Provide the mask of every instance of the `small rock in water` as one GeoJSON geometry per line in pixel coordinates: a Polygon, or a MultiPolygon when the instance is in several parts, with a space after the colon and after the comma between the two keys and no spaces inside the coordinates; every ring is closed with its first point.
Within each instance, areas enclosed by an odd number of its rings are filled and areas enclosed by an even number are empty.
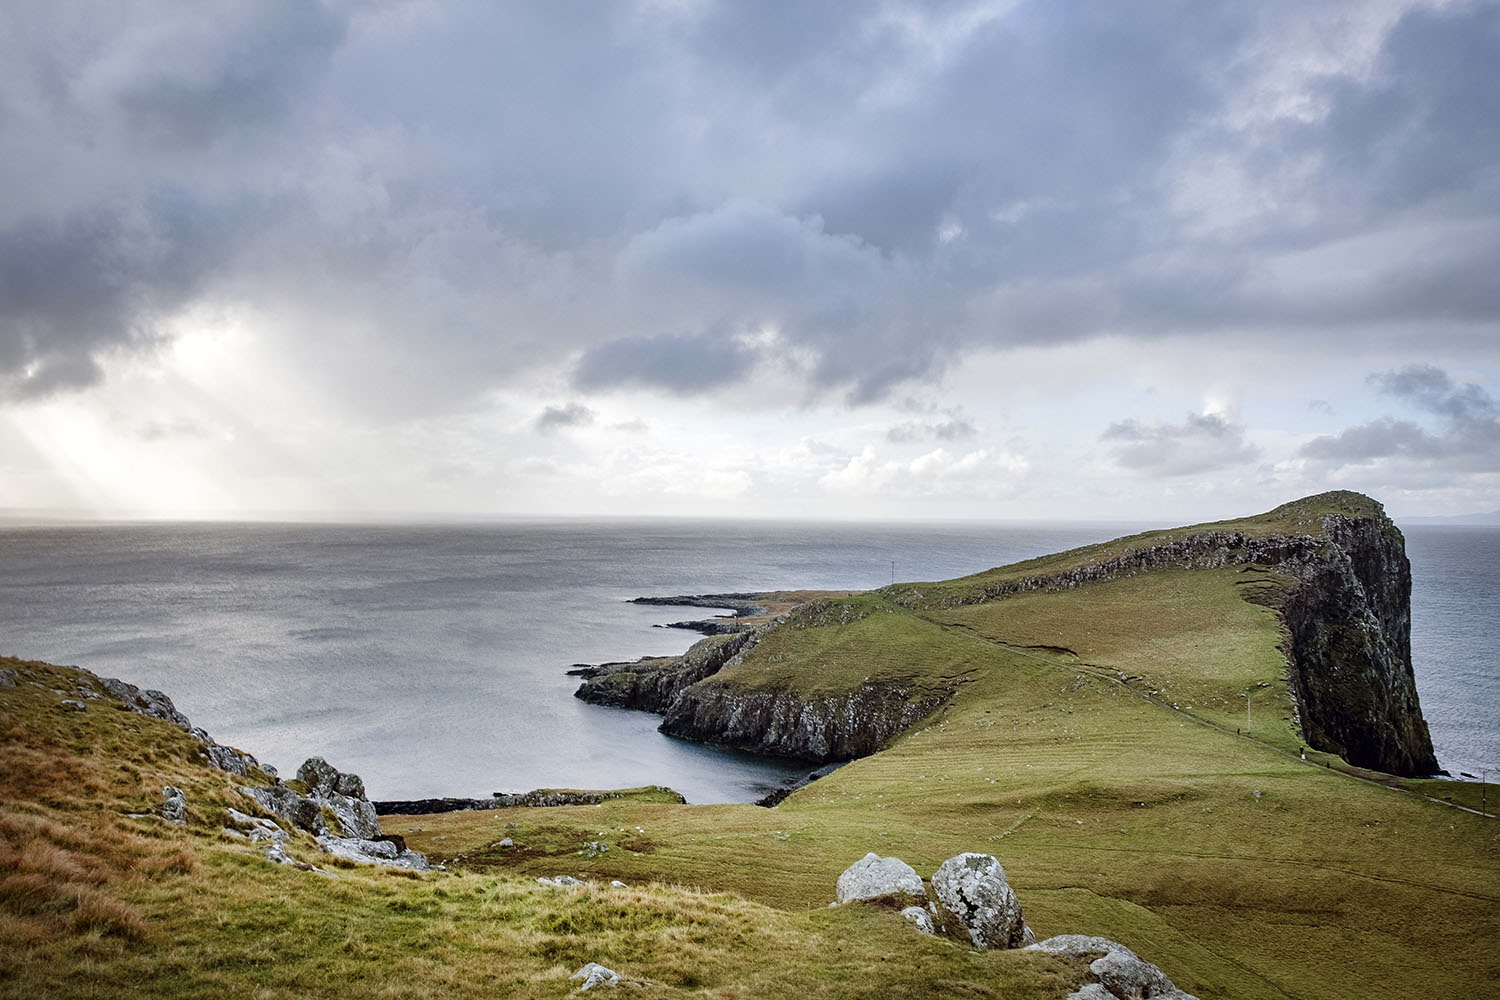
{"type": "Polygon", "coordinates": [[[621,980],[619,974],[608,968],[597,963],[591,962],[582,967],[568,978],[573,979],[583,979],[583,984],[579,987],[579,991],[585,991],[597,986],[617,986],[621,980]]]}
{"type": "Polygon", "coordinates": [[[895,857],[882,858],[871,852],[845,870],[837,880],[837,901],[841,903],[877,898],[898,893],[923,896],[925,892],[921,878],[909,865],[895,857]]]}

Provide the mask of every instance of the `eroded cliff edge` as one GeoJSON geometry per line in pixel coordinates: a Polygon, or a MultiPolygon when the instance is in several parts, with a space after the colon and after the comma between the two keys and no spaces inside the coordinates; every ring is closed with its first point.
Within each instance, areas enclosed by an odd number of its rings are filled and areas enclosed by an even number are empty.
{"type": "Polygon", "coordinates": [[[1065,590],[1160,569],[1256,566],[1276,582],[1247,598],[1276,607],[1285,625],[1286,681],[1303,738],[1316,749],[1336,753],[1352,764],[1406,776],[1433,774],[1438,767],[1417,696],[1410,655],[1410,568],[1401,534],[1377,502],[1357,493],[1334,492],[1298,500],[1256,517],[1138,535],[941,583],[894,585],[860,598],[814,601],[751,630],[701,641],[682,657],[622,665],[585,681],[576,696],[588,701],[662,713],[662,731],[674,736],[819,761],[844,760],[869,754],[946,703],[964,680],[961,672],[939,677],[879,672],[879,648],[870,648],[871,674],[842,684],[803,685],[798,678],[824,672],[818,654],[776,670],[738,671],[748,657],[760,665],[782,654],[758,655],[755,648],[780,630],[849,626],[873,614],[904,614],[925,623],[924,612],[992,601],[1031,591],[1065,590]]]}

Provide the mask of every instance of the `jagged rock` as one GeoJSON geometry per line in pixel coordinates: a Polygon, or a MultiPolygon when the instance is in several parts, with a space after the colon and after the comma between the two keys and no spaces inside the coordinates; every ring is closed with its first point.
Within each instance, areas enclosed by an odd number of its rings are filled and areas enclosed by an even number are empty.
{"type": "Polygon", "coordinates": [[[986,854],[965,853],[946,860],[931,878],[944,924],[954,922],[966,932],[974,945],[981,948],[1013,948],[1032,943],[1036,939],[1024,920],[1020,903],[1008,883],[1003,868],[995,857],[986,854]]]}
{"type": "Polygon", "coordinates": [[[306,760],[297,770],[297,779],[307,785],[310,791],[325,794],[336,793],[360,799],[366,798],[366,792],[361,778],[357,774],[341,772],[318,755],[306,760]]]}
{"type": "Polygon", "coordinates": [[[908,906],[901,911],[901,916],[913,925],[918,932],[929,935],[935,934],[935,929],[931,915],[927,910],[919,906],[908,906]]]}
{"type": "Polygon", "coordinates": [[[1105,993],[1078,991],[1072,997],[1088,1000],[1098,996],[1121,1000],[1197,1000],[1193,996],[1178,989],[1161,970],[1118,942],[1100,937],[1072,934],[1056,936],[1029,946],[1029,950],[1078,958],[1099,955],[1089,966],[1105,993]]]}
{"type": "Polygon", "coordinates": [[[615,972],[597,963],[591,962],[582,967],[569,977],[571,979],[583,979],[583,984],[579,987],[579,991],[585,991],[597,986],[617,986],[620,982],[620,976],[615,972]]]}
{"type": "Polygon", "coordinates": [[[239,752],[232,748],[206,740],[202,752],[211,765],[223,771],[243,777],[248,775],[249,767],[258,764],[252,756],[239,752]]]}
{"type": "Polygon", "coordinates": [[[239,828],[248,829],[251,842],[269,841],[277,843],[286,843],[289,838],[288,833],[272,820],[260,817],[254,817],[229,807],[226,811],[232,822],[239,828]]]}
{"type": "Polygon", "coordinates": [[[839,903],[871,899],[901,893],[917,896],[926,896],[921,877],[907,864],[895,857],[880,857],[871,851],[847,868],[837,879],[837,899],[839,903]]]}
{"type": "Polygon", "coordinates": [[[185,795],[181,790],[172,786],[163,786],[164,803],[160,812],[164,819],[177,825],[183,825],[187,822],[185,795]]]}
{"type": "Polygon", "coordinates": [[[70,699],[65,699],[60,702],[60,705],[63,709],[76,712],[82,712],[86,711],[86,705],[81,701],[70,699]]]}
{"type": "Polygon", "coordinates": [[[144,690],[117,678],[103,678],[99,683],[128,709],[143,715],[164,720],[175,724],[186,730],[191,730],[191,725],[187,717],[177,710],[168,695],[156,690],[144,690]]]}
{"type": "Polygon", "coordinates": [[[17,676],[14,670],[6,668],[0,670],[0,687],[14,687],[17,683],[17,676]]]}
{"type": "Polygon", "coordinates": [[[270,787],[241,786],[240,791],[254,799],[266,811],[289,820],[298,828],[317,835],[328,833],[319,803],[300,795],[285,785],[278,784],[270,787]]]}
{"type": "Polygon", "coordinates": [[[325,851],[338,857],[357,862],[370,863],[416,871],[428,871],[431,867],[425,855],[401,848],[398,844],[388,840],[371,840],[356,838],[325,837],[318,837],[317,842],[325,851]]]}

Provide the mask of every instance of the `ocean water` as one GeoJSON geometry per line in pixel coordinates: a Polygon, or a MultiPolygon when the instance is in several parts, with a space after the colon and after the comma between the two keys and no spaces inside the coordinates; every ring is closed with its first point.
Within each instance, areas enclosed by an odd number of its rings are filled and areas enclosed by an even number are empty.
{"type": "MultiPolygon", "coordinates": [[[[469,795],[552,786],[609,788],[654,783],[675,787],[694,802],[747,801],[804,770],[798,765],[677,741],[657,733],[655,715],[587,705],[573,698],[570,664],[682,652],[697,635],[655,625],[711,612],[627,604],[631,596],[786,588],[865,589],[900,579],[941,579],[1139,530],[1146,525],[970,523],[919,525],[633,520],[411,526],[158,524],[17,527],[0,529],[0,653],[70,664],[166,691],[195,724],[288,773],[314,753],[363,776],[373,799],[469,795]]],[[[1500,694],[1495,610],[1500,593],[1500,529],[1419,528],[1407,532],[1415,577],[1414,646],[1419,688],[1442,763],[1456,772],[1498,763],[1500,694]]]]}

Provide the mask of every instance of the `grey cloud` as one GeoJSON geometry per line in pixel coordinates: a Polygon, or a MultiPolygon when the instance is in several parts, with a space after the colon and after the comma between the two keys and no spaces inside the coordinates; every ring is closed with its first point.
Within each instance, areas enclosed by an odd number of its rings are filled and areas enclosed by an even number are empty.
{"type": "Polygon", "coordinates": [[[680,395],[700,394],[744,379],[755,361],[755,353],[731,338],[718,336],[662,334],[652,337],[618,339],[604,342],[588,350],[579,361],[573,372],[573,384],[581,390],[598,391],[631,386],[659,389],[680,395]]]}
{"type": "Polygon", "coordinates": [[[686,394],[730,383],[754,358],[725,334],[774,329],[814,391],[865,403],[940,374],[975,349],[1119,336],[1241,335],[1325,345],[1367,324],[1398,338],[1458,339],[1500,319],[1500,222],[1494,212],[1500,117],[1490,113],[1500,41],[1492,3],[1410,9],[1384,40],[1372,74],[1327,71],[1301,97],[1329,114],[1245,125],[1237,101],[1265,89],[1255,70],[1309,14],[1301,3],[1101,5],[1080,2],[839,4],[357,5],[274,2],[167,6],[136,0],[106,6],[82,28],[42,3],[0,10],[0,211],[0,367],[15,393],[87,383],[108,350],[150,342],[158,319],[201,296],[248,300],[287,320],[285,353],[375,407],[441,409],[579,356],[574,385],[585,391],[632,383],[686,394]],[[1224,163],[1262,209],[1211,227],[1175,201],[1185,164],[1224,163]],[[148,204],[169,190],[198,218],[163,224],[148,204]],[[323,332],[334,325],[362,330],[357,347],[323,332]],[[937,240],[945,219],[963,227],[960,239],[937,240]]]}
{"type": "Polygon", "coordinates": [[[1426,413],[1442,418],[1445,425],[1441,433],[1434,433],[1416,423],[1387,416],[1311,440],[1300,448],[1301,456],[1339,466],[1361,464],[1384,459],[1401,458],[1463,471],[1500,471],[1500,406],[1487,390],[1474,383],[1457,383],[1445,371],[1430,365],[1412,365],[1393,371],[1373,373],[1367,381],[1383,394],[1393,396],[1426,413]]]}
{"type": "Polygon", "coordinates": [[[533,422],[533,428],[539,432],[545,433],[564,428],[586,426],[594,422],[598,415],[592,409],[578,402],[571,402],[564,405],[552,405],[545,407],[533,422]]]}
{"type": "Polygon", "coordinates": [[[972,423],[962,417],[952,416],[947,419],[931,422],[908,421],[890,428],[886,433],[887,440],[896,443],[907,443],[935,438],[944,441],[957,441],[975,436],[978,432],[972,423]]]}
{"type": "Polygon", "coordinates": [[[1101,436],[1102,440],[1113,443],[1113,455],[1117,465],[1136,472],[1157,475],[1183,475],[1203,473],[1251,462],[1259,456],[1259,449],[1245,440],[1245,428],[1218,414],[1191,414],[1180,424],[1145,424],[1132,418],[1110,425],[1101,436]]]}

